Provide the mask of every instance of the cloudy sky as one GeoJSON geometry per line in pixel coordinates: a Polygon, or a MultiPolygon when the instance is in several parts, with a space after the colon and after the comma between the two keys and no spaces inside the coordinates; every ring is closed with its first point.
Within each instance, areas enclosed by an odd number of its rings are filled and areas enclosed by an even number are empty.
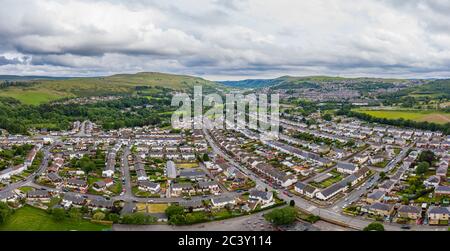
{"type": "Polygon", "coordinates": [[[0,74],[67,76],[92,76],[151,71],[196,75],[215,80],[277,77],[283,75],[309,75],[411,77],[450,77],[450,0],[363,0],[359,1],[347,0],[150,0],[69,1],[64,0],[0,0],[0,74]]]}

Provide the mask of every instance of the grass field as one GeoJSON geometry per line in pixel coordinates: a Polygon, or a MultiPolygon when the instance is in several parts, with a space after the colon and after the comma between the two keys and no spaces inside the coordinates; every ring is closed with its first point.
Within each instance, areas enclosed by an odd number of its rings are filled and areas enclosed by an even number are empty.
{"type": "Polygon", "coordinates": [[[0,96],[12,97],[16,99],[25,104],[36,105],[49,102],[55,100],[67,97],[74,96],[70,94],[62,92],[58,92],[50,90],[44,88],[40,89],[24,89],[8,88],[8,89],[0,91],[0,96]]]}
{"type": "MultiPolygon", "coordinates": [[[[100,96],[123,94],[131,94],[136,93],[135,86],[162,87],[177,90],[187,90],[197,85],[201,86],[205,89],[218,87],[222,85],[201,78],[189,76],[147,72],[148,73],[126,74],[115,75],[106,77],[82,78],[63,79],[53,80],[42,80],[35,84],[29,87],[22,87],[20,88],[12,87],[0,90],[0,96],[6,96],[15,98],[26,104],[36,105],[58,99],[69,97],[100,96]]],[[[154,93],[154,90],[147,90],[144,92],[154,93]]]]}
{"type": "Polygon", "coordinates": [[[151,204],[139,203],[136,205],[138,213],[139,212],[150,213],[164,213],[165,211],[168,206],[168,204],[151,204]]]}
{"type": "Polygon", "coordinates": [[[197,168],[200,166],[196,163],[178,163],[177,166],[179,168],[186,168],[184,169],[191,168],[197,168]]]}
{"type": "Polygon", "coordinates": [[[52,217],[43,210],[29,206],[25,206],[18,210],[9,218],[5,224],[0,226],[0,231],[74,231],[72,230],[81,231],[98,231],[110,229],[110,227],[108,226],[98,224],[94,224],[86,220],[78,220],[66,219],[62,222],[58,222],[54,221],[52,217]]]}
{"type": "Polygon", "coordinates": [[[354,111],[365,113],[375,117],[391,119],[397,119],[401,118],[416,121],[422,122],[426,121],[441,124],[450,123],[450,113],[439,112],[435,111],[426,111],[404,110],[370,110],[358,109],[354,111]]]}

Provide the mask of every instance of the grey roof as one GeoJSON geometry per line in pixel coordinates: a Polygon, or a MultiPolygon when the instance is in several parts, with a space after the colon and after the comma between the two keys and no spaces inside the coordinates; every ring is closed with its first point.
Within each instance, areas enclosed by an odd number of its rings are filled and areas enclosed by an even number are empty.
{"type": "Polygon", "coordinates": [[[56,173],[52,172],[48,174],[47,177],[53,182],[62,180],[62,178],[56,173]]]}
{"type": "Polygon", "coordinates": [[[100,188],[106,187],[106,183],[103,181],[98,181],[94,183],[94,186],[100,188]]]}
{"type": "Polygon", "coordinates": [[[190,208],[188,207],[197,208],[202,207],[204,206],[202,200],[184,200],[186,201],[181,201],[180,200],[179,205],[185,208],[190,208]]]}
{"type": "Polygon", "coordinates": [[[183,177],[191,178],[200,177],[204,177],[206,175],[203,171],[194,169],[189,169],[187,170],[181,170],[180,172],[180,176],[183,177]]]}
{"type": "Polygon", "coordinates": [[[222,203],[231,203],[234,199],[234,198],[227,196],[223,196],[219,197],[216,197],[212,198],[212,202],[215,204],[222,203]]]}
{"type": "Polygon", "coordinates": [[[27,197],[50,197],[50,195],[49,191],[43,190],[32,190],[34,191],[30,191],[27,193],[27,197]]]}
{"type": "Polygon", "coordinates": [[[303,190],[307,184],[301,182],[297,182],[295,185],[295,187],[301,190],[303,190]]]}
{"type": "Polygon", "coordinates": [[[430,176],[426,181],[432,183],[438,183],[440,182],[440,178],[438,176],[434,175],[430,176]]]}
{"type": "Polygon", "coordinates": [[[450,193],[450,186],[437,186],[435,190],[435,192],[440,193],[450,193]]]}
{"type": "Polygon", "coordinates": [[[299,189],[311,194],[312,193],[313,193],[318,189],[312,186],[301,182],[297,182],[295,186],[299,189]]]}
{"type": "Polygon", "coordinates": [[[375,200],[378,200],[382,198],[385,194],[386,193],[380,190],[374,190],[373,192],[367,195],[367,199],[368,198],[375,200]]]}
{"type": "Polygon", "coordinates": [[[338,162],[337,165],[338,168],[344,169],[348,170],[353,171],[357,168],[357,166],[351,163],[343,162],[338,162]]]}
{"type": "Polygon", "coordinates": [[[421,213],[421,208],[413,206],[407,205],[402,205],[398,210],[398,212],[405,213],[417,213],[417,214],[421,213]]]}
{"type": "Polygon", "coordinates": [[[157,188],[159,184],[157,183],[145,180],[146,181],[139,181],[138,184],[139,186],[155,189],[157,188]]]}
{"type": "Polygon", "coordinates": [[[201,188],[208,188],[210,186],[217,185],[219,184],[215,181],[206,181],[204,182],[198,182],[198,186],[201,188]]]}
{"type": "Polygon", "coordinates": [[[450,214],[450,212],[448,208],[444,207],[432,207],[428,210],[428,214],[450,214]]]}
{"type": "Polygon", "coordinates": [[[325,196],[325,197],[329,197],[330,195],[343,188],[346,186],[343,182],[339,182],[321,191],[321,194],[325,196]]]}
{"type": "Polygon", "coordinates": [[[260,198],[266,200],[272,199],[273,195],[271,192],[267,192],[259,190],[258,190],[255,189],[250,191],[250,196],[253,197],[260,198]]]}
{"type": "Polygon", "coordinates": [[[79,186],[86,186],[87,184],[88,183],[84,180],[73,179],[69,179],[68,182],[70,184],[76,185],[79,186]]]}
{"type": "Polygon", "coordinates": [[[384,182],[379,186],[379,188],[390,189],[395,183],[395,182],[391,180],[388,180],[384,182]]]}
{"type": "Polygon", "coordinates": [[[390,204],[380,203],[381,202],[377,202],[373,204],[370,207],[370,209],[374,210],[378,210],[389,211],[393,208],[394,205],[390,204]]]}
{"type": "Polygon", "coordinates": [[[63,200],[70,201],[75,204],[84,204],[85,200],[85,198],[80,195],[73,193],[68,193],[64,194],[63,200]]]}
{"type": "Polygon", "coordinates": [[[93,207],[104,208],[112,208],[113,204],[113,202],[109,200],[97,198],[91,200],[88,205],[93,207]]]}

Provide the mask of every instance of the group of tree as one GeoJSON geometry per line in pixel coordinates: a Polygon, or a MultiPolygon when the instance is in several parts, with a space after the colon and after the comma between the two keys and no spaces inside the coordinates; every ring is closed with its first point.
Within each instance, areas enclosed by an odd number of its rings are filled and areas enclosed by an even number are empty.
{"type": "Polygon", "coordinates": [[[152,224],[156,222],[156,218],[153,216],[143,213],[137,212],[139,213],[133,213],[124,215],[122,218],[121,223],[125,224],[140,225],[145,225],[152,224]]]}
{"type": "Polygon", "coordinates": [[[204,155],[198,155],[197,157],[198,161],[203,162],[211,161],[210,160],[210,158],[208,154],[206,153],[202,154],[204,155]]]}
{"type": "Polygon", "coordinates": [[[417,159],[417,163],[416,172],[417,174],[422,175],[426,173],[432,165],[436,158],[435,154],[431,151],[429,150],[425,150],[420,153],[417,159]]]}
{"type": "Polygon", "coordinates": [[[272,223],[276,225],[287,225],[291,224],[296,221],[297,217],[297,210],[292,206],[288,206],[280,209],[275,209],[268,213],[264,215],[265,219],[272,223]]]}
{"type": "Polygon", "coordinates": [[[191,209],[189,209],[187,213],[185,209],[185,208],[181,206],[177,205],[171,205],[165,210],[166,216],[167,214],[169,224],[176,225],[188,225],[198,223],[205,222],[209,220],[208,216],[204,213],[203,212],[199,212],[193,213],[191,209]]]}
{"type": "Polygon", "coordinates": [[[101,125],[106,130],[127,127],[150,125],[158,125],[169,122],[171,114],[166,112],[174,110],[174,107],[171,107],[170,100],[162,99],[149,99],[141,97],[125,97],[117,100],[105,101],[92,104],[54,104],[48,103],[35,106],[22,104],[18,101],[14,99],[6,97],[0,97],[0,128],[5,129],[9,132],[15,134],[27,134],[30,128],[54,130],[65,130],[70,128],[72,122],[78,120],[89,120],[101,125]],[[143,107],[151,104],[152,109],[142,109],[137,107],[143,107]]]}

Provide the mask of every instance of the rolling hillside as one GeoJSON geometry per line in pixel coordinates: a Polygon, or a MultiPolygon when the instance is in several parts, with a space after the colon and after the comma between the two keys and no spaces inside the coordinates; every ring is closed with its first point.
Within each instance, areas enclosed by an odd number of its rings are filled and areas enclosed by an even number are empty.
{"type": "MultiPolygon", "coordinates": [[[[75,97],[110,95],[121,95],[132,94],[136,92],[137,88],[166,88],[174,90],[189,90],[195,85],[202,85],[204,89],[211,89],[223,86],[217,83],[200,78],[182,75],[176,75],[161,73],[145,72],[147,73],[127,74],[122,74],[105,77],[79,78],[61,79],[38,79],[28,80],[31,84],[26,86],[13,86],[1,89],[0,96],[12,97],[26,104],[39,104],[63,98],[75,97]]],[[[21,80],[26,82],[27,80],[21,80]]]]}
{"type": "Polygon", "coordinates": [[[272,79],[253,79],[237,81],[222,81],[221,83],[227,86],[233,87],[244,88],[259,88],[270,87],[276,89],[303,88],[319,88],[321,84],[328,84],[332,83],[337,84],[356,84],[361,83],[365,84],[374,83],[394,83],[398,84],[407,83],[409,80],[395,79],[367,78],[346,78],[340,77],[318,76],[301,77],[287,76],[283,76],[278,78],[272,79]]]}

